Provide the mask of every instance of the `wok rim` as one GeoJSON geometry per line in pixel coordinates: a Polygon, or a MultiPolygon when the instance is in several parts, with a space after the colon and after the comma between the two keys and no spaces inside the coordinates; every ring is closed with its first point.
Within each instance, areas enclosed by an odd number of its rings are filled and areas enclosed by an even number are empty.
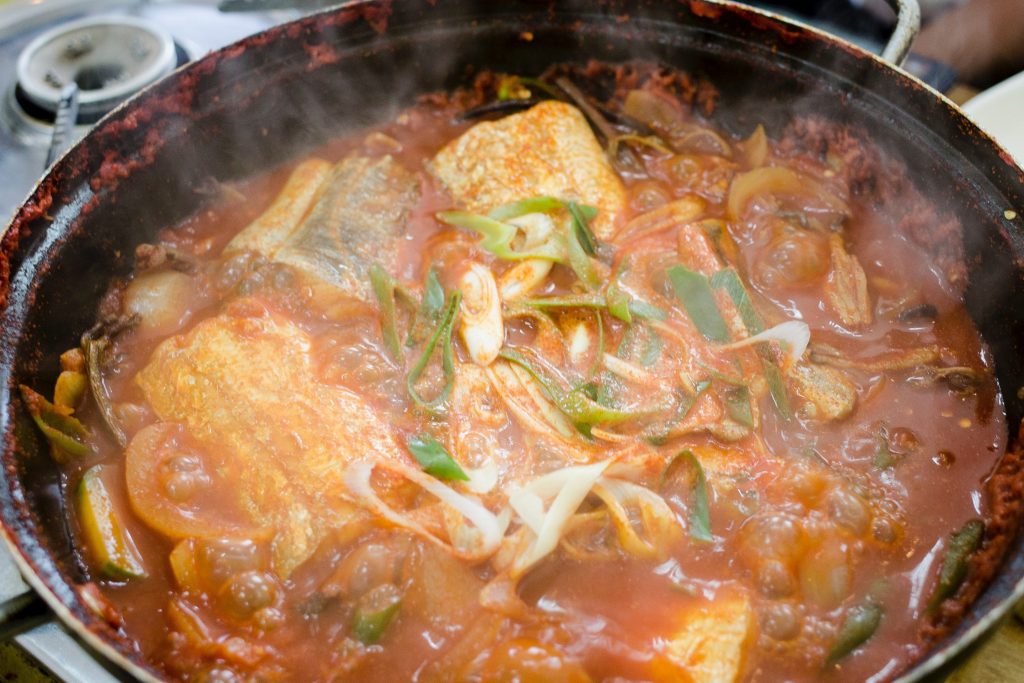
{"type": "MultiPolygon", "coordinates": [[[[99,619],[76,592],[72,605],[62,599],[34,560],[38,559],[70,586],[81,586],[62,574],[50,552],[32,545],[39,537],[32,523],[18,517],[18,497],[22,506],[29,492],[17,475],[3,468],[0,513],[3,540],[28,586],[47,603],[61,623],[109,661],[140,680],[157,682],[165,680],[164,673],[140,653],[124,644],[137,642],[128,637],[122,643],[88,623],[75,609],[99,619]]],[[[416,0],[347,0],[336,5],[257,32],[173,69],[169,74],[124,100],[99,120],[87,134],[66,150],[45,170],[0,234],[0,246],[24,222],[31,222],[30,209],[52,180],[55,185],[54,196],[61,197],[75,174],[66,174],[73,155],[107,126],[191,74],[200,75],[206,68],[215,72],[224,60],[231,59],[236,51],[260,50],[264,44],[285,40],[290,29],[300,27],[321,27],[326,19],[360,8],[390,8],[393,2],[411,3],[416,0]]],[[[859,61],[868,61],[888,72],[887,77],[903,81],[939,103],[947,116],[981,142],[981,146],[992,150],[1016,177],[1016,183],[1024,189],[1024,159],[1018,162],[989,134],[969,118],[956,103],[909,72],[870,51],[826,31],[772,11],[743,5],[733,0],[679,0],[695,14],[725,9],[751,24],[758,34],[776,35],[795,29],[811,38],[822,49],[847,52],[859,61]],[[761,22],[750,22],[751,17],[761,18],[761,22]]],[[[1008,595],[978,617],[976,622],[948,642],[926,649],[893,680],[902,683],[921,681],[945,668],[991,633],[1024,596],[1024,572],[1020,573],[1008,595]]],[[[17,442],[12,429],[13,406],[0,419],[4,428],[3,445],[17,456],[17,442]]],[[[843,74],[821,65],[820,70],[833,80],[845,78],[843,74]]],[[[432,11],[444,12],[445,0],[431,0],[432,11]]],[[[1017,442],[1011,424],[1007,452],[1017,442]]],[[[9,275],[8,285],[23,265],[19,262],[9,275]]],[[[1001,564],[992,581],[1006,570],[1001,564]]],[[[12,378],[14,383],[13,367],[4,359],[12,378]]],[[[0,309],[4,312],[12,304],[8,300],[0,309]]],[[[559,6],[558,0],[549,0],[548,6],[559,6]]],[[[3,331],[0,335],[6,343],[9,334],[3,331]]],[[[968,606],[968,613],[974,610],[976,600],[968,606]]],[[[9,353],[11,362],[15,355],[13,348],[9,353]]]]}

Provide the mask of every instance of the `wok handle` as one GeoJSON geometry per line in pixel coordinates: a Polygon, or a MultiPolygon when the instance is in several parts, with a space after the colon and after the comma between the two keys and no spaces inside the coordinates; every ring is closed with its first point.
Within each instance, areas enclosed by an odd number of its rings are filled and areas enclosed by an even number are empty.
{"type": "Polygon", "coordinates": [[[907,56],[913,42],[920,30],[921,18],[920,8],[917,0],[886,0],[897,14],[897,20],[892,33],[881,54],[882,59],[901,67],[907,56]]]}
{"type": "Polygon", "coordinates": [[[9,597],[0,602],[0,642],[5,641],[23,632],[31,629],[47,621],[51,621],[54,617],[47,604],[32,590],[9,597]]]}

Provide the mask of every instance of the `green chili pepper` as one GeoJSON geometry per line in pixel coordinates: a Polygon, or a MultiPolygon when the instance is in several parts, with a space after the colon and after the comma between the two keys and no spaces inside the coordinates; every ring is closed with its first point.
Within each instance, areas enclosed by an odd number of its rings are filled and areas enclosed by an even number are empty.
{"type": "Polygon", "coordinates": [[[395,301],[395,294],[396,284],[393,278],[380,266],[374,263],[369,272],[372,289],[381,311],[381,332],[386,348],[395,361],[402,360],[401,349],[397,329],[397,309],[395,301]]]}
{"type": "Polygon", "coordinates": [[[498,257],[507,260],[542,259],[564,264],[566,258],[564,251],[553,241],[549,241],[536,250],[525,252],[517,251],[510,246],[519,229],[515,226],[488,217],[461,211],[445,211],[437,214],[437,219],[454,226],[473,230],[483,235],[483,239],[479,242],[479,246],[498,257]]]}
{"type": "Polygon", "coordinates": [[[397,615],[401,605],[401,597],[396,587],[390,584],[384,584],[374,589],[361,599],[353,615],[352,630],[354,637],[363,643],[369,645],[377,643],[382,637],[397,615]]]}
{"type": "Polygon", "coordinates": [[[84,456],[91,453],[93,449],[83,440],[90,435],[88,429],[77,419],[53,404],[44,397],[25,385],[20,385],[21,396],[31,417],[53,448],[53,455],[61,462],[69,456],[84,456]]]}
{"type": "Polygon", "coordinates": [[[499,356],[525,369],[540,385],[543,393],[571,421],[578,431],[589,437],[592,426],[599,424],[616,424],[635,418],[645,413],[641,411],[630,411],[620,410],[603,405],[590,398],[582,386],[566,391],[553,379],[549,377],[517,351],[507,349],[500,352],[499,356]]]}
{"type": "Polygon", "coordinates": [[[871,599],[850,609],[841,625],[836,639],[826,661],[826,666],[832,666],[855,650],[873,636],[881,621],[883,614],[883,608],[871,599]]]}
{"type": "Polygon", "coordinates": [[[453,325],[461,299],[461,292],[453,292],[448,306],[440,323],[428,341],[422,354],[407,376],[407,390],[414,403],[419,407],[429,412],[434,413],[438,412],[447,399],[451,391],[454,380],[454,364],[451,340],[453,325]],[[426,367],[438,343],[441,343],[442,367],[445,382],[442,388],[434,398],[429,400],[422,398],[414,386],[426,367]]]}
{"type": "Polygon", "coordinates": [[[409,450],[425,472],[440,479],[468,481],[469,478],[459,464],[449,453],[444,446],[431,436],[426,434],[422,434],[407,439],[407,446],[409,450]]]}
{"type": "Polygon", "coordinates": [[[729,342],[729,332],[715,301],[713,292],[707,278],[701,274],[690,270],[680,265],[669,267],[667,272],[676,294],[700,333],[708,340],[718,342],[729,342]]]}
{"type": "Polygon", "coordinates": [[[736,387],[722,393],[726,409],[730,417],[735,421],[747,427],[752,428],[755,426],[749,391],[747,387],[736,387]]]}
{"type": "Polygon", "coordinates": [[[663,472],[659,488],[663,489],[669,484],[672,474],[680,467],[684,465],[691,471],[691,477],[688,525],[691,536],[696,540],[704,542],[713,542],[711,527],[706,478],[703,468],[699,461],[691,451],[683,450],[670,461],[663,472]]]}
{"type": "Polygon", "coordinates": [[[933,593],[928,604],[928,611],[935,611],[943,601],[955,594],[967,575],[970,557],[979,547],[984,534],[985,526],[983,521],[975,519],[967,522],[960,530],[951,535],[933,593]]]}

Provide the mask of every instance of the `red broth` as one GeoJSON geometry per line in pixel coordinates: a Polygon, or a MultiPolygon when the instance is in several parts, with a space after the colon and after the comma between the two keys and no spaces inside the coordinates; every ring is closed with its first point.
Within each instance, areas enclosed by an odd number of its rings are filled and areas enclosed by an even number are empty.
{"type": "MultiPolygon", "coordinates": [[[[535,353],[536,366],[554,377],[555,392],[586,391],[588,403],[629,414],[551,438],[560,408],[551,391],[534,387],[544,411],[523,415],[506,405],[492,378],[460,398],[463,378],[485,376],[459,332],[451,336],[456,388],[439,412],[423,411],[406,390],[407,375],[428,342],[423,335],[391,357],[381,329],[387,314],[372,297],[333,314],[314,287],[281,264],[230,251],[229,242],[273,202],[294,166],[224,189],[205,211],[161,234],[156,253],[141,258],[136,280],[174,271],[188,280],[186,300],[174,302],[169,329],[137,324],[114,335],[102,367],[106,389],[131,444],[127,460],[90,400],[75,412],[90,430],[90,456],[66,459],[65,489],[85,563],[148,660],[169,677],[187,680],[802,680],[886,680],[923,654],[922,628],[935,616],[931,601],[953,532],[991,513],[984,484],[1007,445],[1005,419],[986,349],[964,308],[953,271],[905,232],[886,203],[853,191],[842,163],[796,152],[783,131],[771,131],[764,158],[751,160],[751,143],[729,137],[680,100],[669,107],[684,132],[647,122],[660,143],[627,142],[632,159],[615,165],[627,197],[612,234],[592,259],[603,280],[588,290],[569,261],[557,264],[529,297],[606,294],[613,279],[660,314],[634,315],[628,324],[603,308],[525,308],[505,301],[503,348],[535,353]],[[502,556],[530,533],[522,516],[508,509],[502,549],[461,560],[436,500],[399,474],[373,474],[372,486],[383,501],[417,518],[440,542],[381,517],[362,497],[324,482],[320,496],[346,501],[346,521],[325,531],[292,571],[280,571],[273,505],[307,504],[316,476],[296,499],[236,499],[271,455],[245,454],[172,423],[173,439],[138,444],[161,420],[138,378],[159,350],[217,319],[265,320],[301,339],[319,392],[350,392],[398,445],[407,467],[420,467],[405,446],[409,437],[430,433],[466,471],[497,459],[498,486],[475,495],[457,481],[437,480],[498,516],[513,493],[544,473],[614,459],[598,485],[577,504],[556,548],[514,577],[502,556]],[[716,270],[737,272],[764,328],[794,320],[805,324],[812,344],[797,364],[822,368],[833,404],[817,405],[793,379],[781,342],[731,350],[703,335],[692,309],[665,272],[678,264],[707,284],[716,270]],[[112,576],[91,545],[76,493],[84,471],[98,466],[122,529],[134,543],[146,577],[112,576]],[[755,193],[738,217],[726,207],[735,178],[759,168],[787,169],[806,181],[803,188],[755,193]],[[859,267],[867,287],[869,323],[848,324],[827,292],[829,279],[856,278],[859,267]],[[154,493],[127,490],[125,465],[164,457],[154,493]],[[699,215],[653,228],[642,218],[668,202],[701,198],[699,215]],[[780,407],[766,383],[766,367],[781,368],[788,408],[780,407]],[[643,496],[652,497],[666,527],[644,527],[643,496]],[[149,494],[179,505],[161,527],[149,494]],[[628,529],[615,525],[608,499],[621,492],[628,529]],[[214,526],[200,538],[177,532],[197,519],[214,526]],[[875,624],[849,642],[854,616],[875,624]],[[843,198],[840,213],[822,204],[823,195],[843,198]],[[246,532],[235,524],[258,507],[246,532]]],[[[481,247],[478,235],[436,217],[458,204],[426,162],[471,126],[450,120],[472,97],[425,101],[380,130],[335,142],[313,155],[333,163],[353,154],[376,160],[388,155],[415,175],[419,189],[389,274],[415,299],[423,298],[432,267],[449,303],[471,261],[500,279],[515,265],[481,247]]],[[[432,356],[419,383],[423,395],[444,385],[443,366],[432,356]]],[[[724,289],[710,287],[716,308],[730,322],[743,317],[724,289]]],[[[249,401],[244,359],[235,385],[215,394],[249,401]]],[[[398,300],[400,332],[404,338],[417,309],[398,300]]],[[[338,469],[375,455],[361,450],[335,454],[338,469]]],[[[642,79],[640,87],[665,99],[674,93],[642,79]]],[[[126,309],[124,287],[114,286],[110,300],[126,309]]],[[[294,458],[309,450],[295,431],[294,458]]],[[[612,110],[624,108],[624,94],[605,103],[612,110]]]]}

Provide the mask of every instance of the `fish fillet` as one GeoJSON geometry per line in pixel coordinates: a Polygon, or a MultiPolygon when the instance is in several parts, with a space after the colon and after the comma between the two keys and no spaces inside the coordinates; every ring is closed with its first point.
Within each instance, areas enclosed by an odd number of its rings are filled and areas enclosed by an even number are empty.
{"type": "Polygon", "coordinates": [[[323,160],[313,159],[298,165],[271,206],[228,244],[226,251],[254,250],[276,262],[288,264],[322,282],[365,301],[370,301],[369,269],[375,263],[394,273],[397,267],[398,245],[405,235],[408,215],[419,198],[418,177],[389,156],[376,158],[354,155],[345,158],[333,167],[323,160]]]}
{"type": "Polygon", "coordinates": [[[257,303],[241,302],[230,311],[204,321],[188,333],[164,341],[135,379],[160,420],[184,423],[192,435],[207,447],[221,452],[230,469],[229,479],[239,483],[240,503],[261,523],[275,530],[273,553],[276,572],[285,577],[310,556],[327,533],[353,520],[357,513],[341,499],[343,466],[352,459],[372,455],[382,458],[403,458],[389,430],[359,396],[344,387],[322,383],[315,374],[309,335],[288,320],[262,310],[257,303]]]}
{"type": "Polygon", "coordinates": [[[611,167],[582,113],[571,105],[556,101],[545,101],[524,112],[497,120],[477,124],[442,149],[429,164],[430,169],[463,208],[478,213],[486,213],[500,205],[535,196],[552,196],[596,206],[600,212],[591,227],[600,239],[608,239],[614,231],[615,218],[625,206],[626,196],[622,183],[611,167]]]}

